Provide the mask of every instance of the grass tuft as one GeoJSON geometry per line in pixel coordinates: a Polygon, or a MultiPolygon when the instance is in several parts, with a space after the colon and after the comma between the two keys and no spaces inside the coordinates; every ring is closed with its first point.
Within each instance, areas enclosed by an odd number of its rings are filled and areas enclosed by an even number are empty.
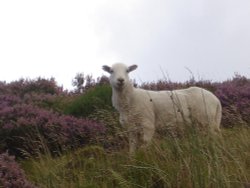
{"type": "Polygon", "coordinates": [[[23,166],[32,181],[42,187],[153,187],[225,187],[243,187],[248,185],[250,181],[250,128],[239,128],[228,130],[223,128],[221,137],[214,137],[206,136],[194,133],[191,135],[179,138],[166,137],[162,139],[155,139],[153,143],[147,148],[143,148],[137,151],[133,157],[130,157],[126,151],[122,150],[114,152],[108,152],[100,146],[89,146],[55,158],[50,155],[43,155],[36,159],[32,159],[22,162],[23,166]]]}

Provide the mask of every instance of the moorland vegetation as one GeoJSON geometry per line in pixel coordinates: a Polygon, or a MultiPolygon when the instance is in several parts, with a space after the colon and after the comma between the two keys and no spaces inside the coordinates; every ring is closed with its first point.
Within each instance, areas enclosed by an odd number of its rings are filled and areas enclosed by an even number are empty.
{"type": "Polygon", "coordinates": [[[184,83],[180,83],[163,80],[149,83],[133,84],[137,87],[154,90],[170,90],[197,86],[207,89],[215,94],[221,101],[223,110],[222,123],[222,137],[214,139],[209,136],[201,135],[192,128],[187,128],[185,136],[179,137],[173,137],[165,131],[160,131],[149,148],[137,151],[134,157],[129,157],[127,150],[128,145],[126,129],[119,124],[118,114],[111,105],[111,88],[106,77],[96,79],[79,73],[73,83],[76,88],[72,91],[68,91],[57,85],[55,79],[48,79],[38,78],[33,80],[23,79],[8,83],[0,81],[0,187],[112,187],[250,187],[250,79],[243,76],[237,75],[223,82],[214,82],[203,80],[197,81],[193,78],[184,83]]]}

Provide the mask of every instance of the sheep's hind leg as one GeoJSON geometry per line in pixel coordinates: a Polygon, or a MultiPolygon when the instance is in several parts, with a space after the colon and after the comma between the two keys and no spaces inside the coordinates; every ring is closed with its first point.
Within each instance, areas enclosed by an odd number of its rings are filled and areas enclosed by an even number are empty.
{"type": "Polygon", "coordinates": [[[130,155],[133,155],[135,152],[137,148],[138,140],[138,136],[136,132],[132,131],[130,131],[129,134],[129,151],[130,155]]]}
{"type": "Polygon", "coordinates": [[[152,139],[154,135],[155,130],[154,125],[153,123],[145,122],[143,126],[143,142],[142,146],[145,147],[146,147],[150,144],[152,139]]]}

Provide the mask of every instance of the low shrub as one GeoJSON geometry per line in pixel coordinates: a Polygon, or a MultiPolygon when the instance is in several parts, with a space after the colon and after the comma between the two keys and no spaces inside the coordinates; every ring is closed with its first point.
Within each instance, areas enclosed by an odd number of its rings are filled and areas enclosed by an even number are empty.
{"type": "Polygon", "coordinates": [[[15,157],[13,156],[11,156],[7,153],[4,153],[0,154],[0,187],[9,188],[35,188],[36,186],[29,182],[26,177],[23,170],[20,168],[19,164],[15,161],[15,157]]]}
{"type": "Polygon", "coordinates": [[[249,125],[250,123],[250,115],[249,117],[250,111],[250,79],[246,79],[248,78],[241,76],[237,75],[231,80],[229,80],[219,84],[215,93],[220,100],[222,104],[223,110],[222,122],[223,126],[228,127],[238,126],[243,124],[244,125],[249,125]]]}
{"type": "Polygon", "coordinates": [[[0,82],[0,152],[3,152],[7,150],[12,154],[22,158],[26,154],[34,154],[47,151],[52,152],[59,152],[64,149],[81,146],[92,143],[96,143],[99,135],[103,134],[104,130],[104,126],[101,124],[94,121],[81,118],[77,118],[69,115],[65,115],[61,113],[64,108],[65,99],[72,98],[70,94],[62,91],[60,87],[58,87],[53,79],[47,80],[39,78],[35,80],[26,80],[22,79],[8,84],[4,82],[0,82]]]}
{"type": "Polygon", "coordinates": [[[99,135],[104,134],[104,127],[102,124],[89,120],[66,115],[62,115],[53,111],[44,109],[28,104],[21,103],[16,97],[2,97],[0,99],[0,139],[1,143],[0,148],[1,152],[8,150],[12,154],[19,156],[23,156],[24,153],[30,154],[34,154],[38,152],[43,152],[47,149],[51,152],[60,151],[66,148],[78,147],[95,142],[99,135]]]}
{"type": "Polygon", "coordinates": [[[73,115],[77,117],[87,117],[98,109],[106,109],[111,107],[112,105],[111,100],[112,90],[110,86],[106,84],[102,84],[104,85],[98,85],[88,90],[83,94],[79,96],[74,99],[71,104],[68,105],[67,109],[65,109],[65,113],[68,114],[73,115]]]}
{"type": "Polygon", "coordinates": [[[0,90],[2,94],[6,94],[19,96],[23,97],[25,94],[30,93],[37,93],[42,94],[40,93],[52,94],[52,95],[61,93],[62,92],[62,88],[58,86],[54,78],[48,79],[40,78],[39,76],[39,78],[31,80],[29,79],[19,79],[18,81],[14,81],[10,83],[2,82],[0,82],[0,90]]]}

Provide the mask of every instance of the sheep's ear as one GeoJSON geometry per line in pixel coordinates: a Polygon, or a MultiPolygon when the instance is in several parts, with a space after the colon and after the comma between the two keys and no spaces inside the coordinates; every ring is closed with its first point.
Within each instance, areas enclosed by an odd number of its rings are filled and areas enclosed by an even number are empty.
{"type": "Polygon", "coordinates": [[[112,67],[110,67],[106,65],[105,64],[102,68],[103,70],[111,74],[113,72],[111,68],[112,67]]]}
{"type": "Polygon", "coordinates": [[[136,65],[132,65],[128,67],[127,71],[128,73],[135,70],[138,66],[136,65]]]}

